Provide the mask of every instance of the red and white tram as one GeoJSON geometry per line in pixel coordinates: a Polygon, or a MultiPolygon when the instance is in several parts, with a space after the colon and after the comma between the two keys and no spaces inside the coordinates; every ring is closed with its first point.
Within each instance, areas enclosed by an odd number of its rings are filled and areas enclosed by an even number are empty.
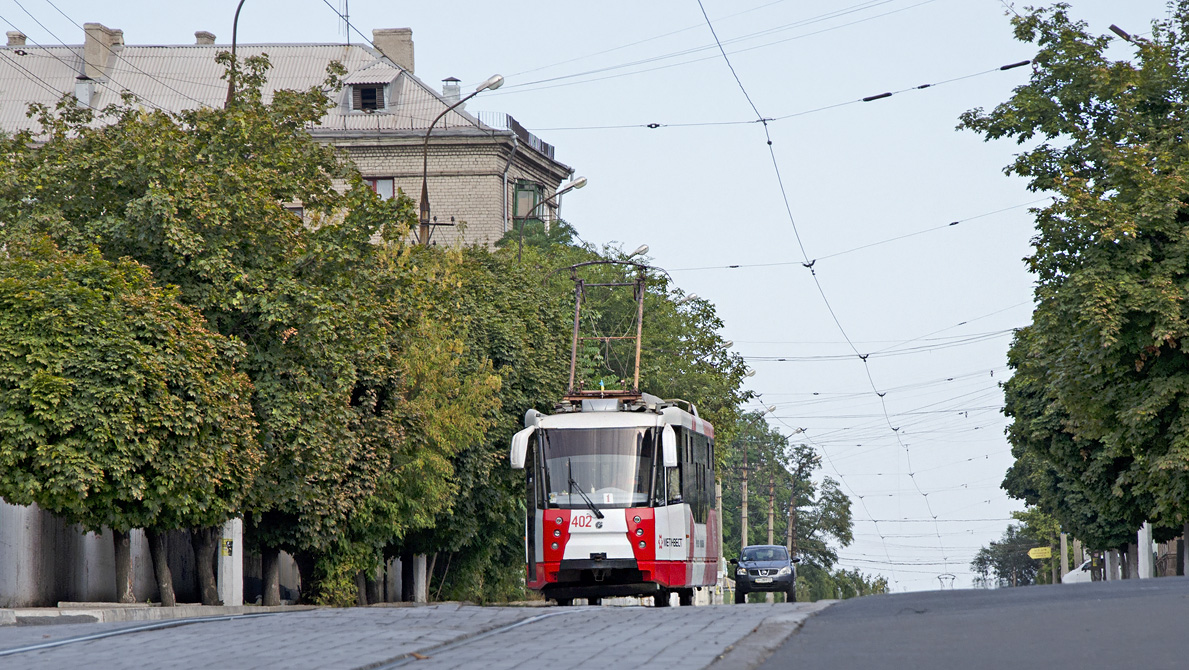
{"type": "Polygon", "coordinates": [[[678,594],[681,605],[693,605],[694,589],[715,585],[720,544],[714,494],[714,433],[712,425],[698,417],[694,406],[686,410],[646,393],[608,398],[575,398],[560,405],[558,412],[547,416],[531,409],[525,416],[525,428],[512,438],[511,467],[526,470],[527,513],[526,524],[527,585],[566,606],[575,598],[587,598],[592,605],[609,596],[654,596],[657,606],[668,606],[670,593],[678,594]]]}

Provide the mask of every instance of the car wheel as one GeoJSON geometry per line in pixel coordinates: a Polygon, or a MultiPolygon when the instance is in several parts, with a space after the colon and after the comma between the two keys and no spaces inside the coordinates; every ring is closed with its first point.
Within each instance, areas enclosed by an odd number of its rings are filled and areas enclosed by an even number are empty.
{"type": "Polygon", "coordinates": [[[740,589],[736,589],[734,599],[735,597],[735,604],[746,604],[747,595],[746,591],[740,589]]]}
{"type": "Polygon", "coordinates": [[[789,588],[786,592],[786,602],[792,603],[797,601],[795,583],[792,586],[791,584],[789,588]]]}

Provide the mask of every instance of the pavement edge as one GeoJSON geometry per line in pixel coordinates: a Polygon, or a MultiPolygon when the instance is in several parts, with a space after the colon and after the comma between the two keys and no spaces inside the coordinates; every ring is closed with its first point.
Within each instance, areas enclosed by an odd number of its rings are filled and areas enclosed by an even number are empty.
{"type": "Polygon", "coordinates": [[[747,636],[729,646],[710,664],[706,666],[707,670],[749,670],[757,667],[766,660],[786,641],[798,630],[809,617],[838,602],[837,600],[823,600],[799,605],[795,611],[776,614],[765,619],[747,636]]]}

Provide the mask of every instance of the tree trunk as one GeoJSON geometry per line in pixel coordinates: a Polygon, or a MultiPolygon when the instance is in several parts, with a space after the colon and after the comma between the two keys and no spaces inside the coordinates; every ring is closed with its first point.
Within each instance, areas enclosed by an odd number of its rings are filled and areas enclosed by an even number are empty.
{"type": "Polygon", "coordinates": [[[222,605],[217,588],[215,565],[217,558],[217,528],[207,528],[191,529],[191,543],[194,551],[199,594],[203,605],[222,605]]]}
{"type": "Polygon", "coordinates": [[[313,554],[306,552],[298,552],[292,555],[298,568],[300,580],[299,599],[300,604],[312,604],[315,600],[317,583],[315,577],[317,558],[313,554]]]}
{"type": "Polygon", "coordinates": [[[135,603],[135,596],[133,590],[133,580],[131,560],[130,537],[130,532],[113,530],[113,536],[115,559],[115,572],[117,592],[116,597],[117,602],[124,603],[135,603]]]}
{"type": "Polygon", "coordinates": [[[171,571],[168,562],[168,539],[165,532],[157,529],[146,529],[150,554],[162,606],[167,607],[176,607],[176,599],[173,588],[171,571]]]}
{"type": "Polygon", "coordinates": [[[357,606],[362,607],[366,607],[368,604],[367,589],[367,580],[363,571],[357,571],[355,577],[355,581],[357,592],[357,606]]]}
{"type": "Polygon", "coordinates": [[[383,602],[383,567],[382,565],[365,574],[365,581],[366,593],[369,604],[375,604],[383,602]]]}
{"type": "Polygon", "coordinates": [[[263,586],[262,605],[267,606],[278,606],[282,603],[280,597],[279,570],[280,566],[279,557],[280,549],[264,547],[261,549],[262,555],[262,570],[263,586]]]}

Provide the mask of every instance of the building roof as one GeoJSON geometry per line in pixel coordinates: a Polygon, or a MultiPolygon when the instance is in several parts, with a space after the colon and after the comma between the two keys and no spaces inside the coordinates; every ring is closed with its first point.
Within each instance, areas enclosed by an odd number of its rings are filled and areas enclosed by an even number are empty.
{"type": "MultiPolygon", "coordinates": [[[[450,104],[431,87],[369,46],[334,44],[241,44],[236,47],[239,58],[267,53],[271,65],[264,93],[266,101],[279,89],[306,89],[324,82],[328,65],[337,59],[347,69],[346,86],[336,94],[338,103],[320,122],[317,135],[333,135],[335,131],[409,134],[424,133],[432,120],[450,104]],[[369,113],[350,109],[350,84],[390,84],[388,108],[369,113]]],[[[228,89],[223,67],[215,61],[215,55],[231,46],[210,44],[146,46],[116,44],[111,49],[106,78],[94,79],[91,106],[97,109],[119,101],[124,90],[133,93],[141,105],[175,112],[201,106],[223,106],[228,89]]],[[[64,93],[75,93],[77,80],[84,72],[84,45],[56,46],[0,46],[0,129],[10,132],[26,129],[37,131],[37,122],[26,115],[30,102],[54,106],[64,93]]],[[[435,136],[446,130],[468,134],[509,134],[508,129],[488,126],[469,113],[455,109],[435,125],[435,136]]]]}

